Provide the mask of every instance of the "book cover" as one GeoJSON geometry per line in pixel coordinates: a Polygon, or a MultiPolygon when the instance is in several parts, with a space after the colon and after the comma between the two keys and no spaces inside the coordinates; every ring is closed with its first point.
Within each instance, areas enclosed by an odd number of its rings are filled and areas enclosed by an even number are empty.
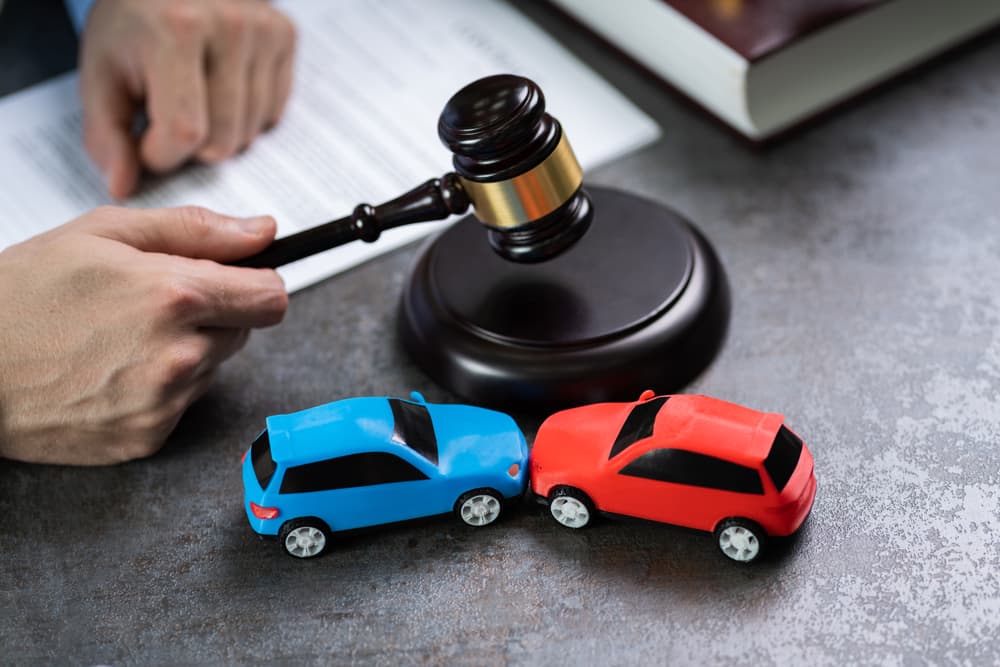
{"type": "Polygon", "coordinates": [[[754,62],[785,47],[792,42],[854,14],[885,3],[890,0],[661,0],[750,62],[754,62]]]}
{"type": "Polygon", "coordinates": [[[824,113],[900,74],[1000,25],[1000,0],[954,0],[946,4],[937,0],[630,0],[616,4],[603,0],[548,0],[554,6],[608,44],[755,143],[766,141],[824,113]]]}

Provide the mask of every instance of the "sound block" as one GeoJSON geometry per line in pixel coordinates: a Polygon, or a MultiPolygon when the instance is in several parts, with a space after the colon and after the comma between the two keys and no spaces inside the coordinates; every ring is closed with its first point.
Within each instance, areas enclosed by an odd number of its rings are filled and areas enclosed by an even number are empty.
{"type": "Polygon", "coordinates": [[[596,212],[590,230],[574,246],[555,258],[539,264],[518,264],[502,259],[490,248],[483,225],[470,216],[459,221],[421,247],[401,300],[399,328],[402,343],[417,364],[436,382],[472,403],[537,413],[592,402],[636,399],[645,388],[661,393],[679,391],[711,362],[723,342],[730,314],[730,294],[724,271],[709,242],[680,215],[661,205],[621,191],[587,185],[596,212]]]}

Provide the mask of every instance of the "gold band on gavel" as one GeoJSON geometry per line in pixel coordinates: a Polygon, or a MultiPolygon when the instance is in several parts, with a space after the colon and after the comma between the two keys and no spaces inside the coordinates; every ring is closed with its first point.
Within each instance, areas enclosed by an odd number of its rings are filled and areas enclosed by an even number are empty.
{"type": "Polygon", "coordinates": [[[459,177],[462,185],[473,205],[477,217],[484,223],[492,227],[505,228],[515,227],[544,217],[566,202],[575,193],[582,183],[582,170],[564,133],[556,148],[539,164],[524,174],[499,182],[478,182],[459,177]]]}

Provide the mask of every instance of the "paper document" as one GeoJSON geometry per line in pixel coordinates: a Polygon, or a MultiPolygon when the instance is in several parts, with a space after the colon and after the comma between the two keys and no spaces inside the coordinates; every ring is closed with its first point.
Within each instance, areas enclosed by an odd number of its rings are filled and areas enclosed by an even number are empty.
{"type": "MultiPolygon", "coordinates": [[[[278,219],[280,237],[349,214],[358,203],[379,204],[451,169],[450,154],[437,138],[437,118],[449,97],[472,80],[495,73],[518,73],[534,79],[544,90],[548,108],[561,122],[585,170],[654,140],[660,131],[654,122],[516,10],[500,1],[436,0],[339,0],[335,2],[294,0],[277,3],[296,23],[299,33],[295,87],[284,120],[240,156],[215,166],[191,166],[174,175],[145,182],[139,195],[125,203],[132,207],[156,207],[195,204],[233,215],[272,214],[278,219]]],[[[0,249],[69,220],[98,205],[110,203],[100,177],[83,150],[76,76],[70,74],[0,100],[0,249]]],[[[355,242],[280,269],[289,290],[296,290],[440,228],[443,223],[426,223],[388,231],[374,244],[355,242]]]]}

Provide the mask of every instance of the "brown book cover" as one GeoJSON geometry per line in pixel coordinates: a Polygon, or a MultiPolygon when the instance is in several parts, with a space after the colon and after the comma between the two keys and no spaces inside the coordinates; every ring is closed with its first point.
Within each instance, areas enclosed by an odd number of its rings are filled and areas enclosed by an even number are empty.
{"type": "Polygon", "coordinates": [[[885,3],[890,0],[661,0],[752,63],[784,48],[793,42],[849,16],[885,3]]]}
{"type": "Polygon", "coordinates": [[[906,71],[1000,25],[1000,0],[821,0],[578,0],[547,0],[554,6],[605,42],[756,144],[783,134],[906,71]]]}

